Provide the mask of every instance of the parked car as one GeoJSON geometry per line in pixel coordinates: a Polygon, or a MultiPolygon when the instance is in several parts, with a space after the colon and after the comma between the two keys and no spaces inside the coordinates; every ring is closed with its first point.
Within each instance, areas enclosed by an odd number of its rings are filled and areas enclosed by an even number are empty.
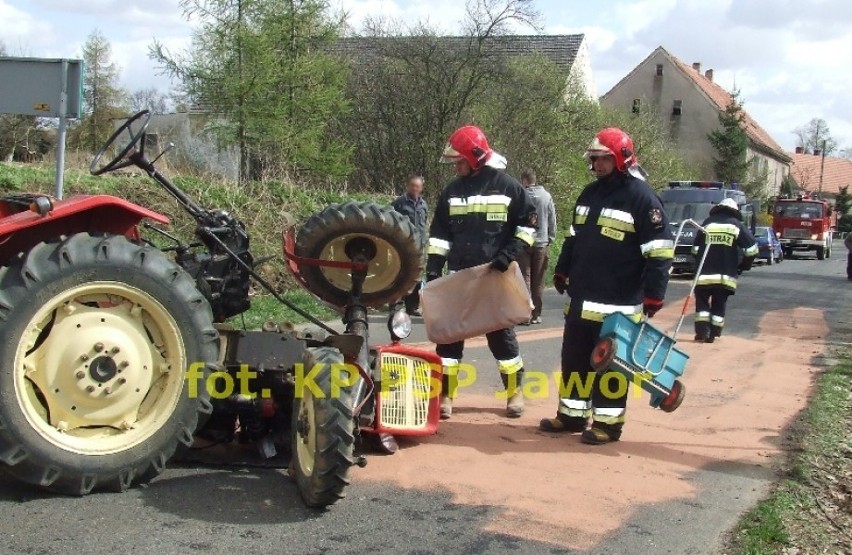
{"type": "Polygon", "coordinates": [[[784,258],[783,249],[779,239],[770,227],[756,227],[755,232],[755,236],[758,243],[759,250],[758,259],[766,260],[769,266],[776,262],[781,262],[784,258]]]}

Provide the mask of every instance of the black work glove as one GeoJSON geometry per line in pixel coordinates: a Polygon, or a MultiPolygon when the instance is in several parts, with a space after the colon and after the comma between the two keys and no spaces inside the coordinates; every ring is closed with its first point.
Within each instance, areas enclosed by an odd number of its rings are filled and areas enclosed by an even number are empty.
{"type": "Polygon", "coordinates": [[[498,253],[492,260],[490,264],[490,268],[503,272],[507,271],[511,262],[512,262],[509,258],[505,253],[498,253]]]}
{"type": "Polygon", "coordinates": [[[754,258],[748,257],[750,258],[744,258],[742,262],[738,265],[738,275],[741,275],[745,271],[751,270],[753,264],[754,258]]]}
{"type": "Polygon", "coordinates": [[[426,271],[427,275],[432,274],[439,276],[442,274],[446,261],[446,257],[440,255],[434,254],[429,254],[427,258],[426,271]]]}
{"type": "Polygon", "coordinates": [[[554,287],[559,294],[564,294],[567,289],[568,281],[567,276],[560,274],[554,274],[553,279],[553,283],[554,287]]]}

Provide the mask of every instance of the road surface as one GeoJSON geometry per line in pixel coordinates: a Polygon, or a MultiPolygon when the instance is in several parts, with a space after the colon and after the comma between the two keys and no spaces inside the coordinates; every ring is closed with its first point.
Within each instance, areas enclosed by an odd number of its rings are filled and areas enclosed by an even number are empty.
{"type": "MultiPolygon", "coordinates": [[[[852,284],[845,279],[845,261],[838,256],[830,260],[796,259],[748,272],[731,304],[724,338],[711,346],[691,342],[691,317],[680,339],[691,360],[684,378],[688,391],[682,408],[669,415],[647,406],[647,396],[631,399],[623,441],[597,448],[580,444],[578,437],[537,432],[538,419],[554,414],[557,392],[530,401],[523,419],[503,419],[496,368],[482,341],[471,341],[465,359],[480,368],[478,383],[462,392],[453,420],[442,424],[438,435],[405,445],[393,456],[372,456],[366,469],[353,468],[346,499],[323,513],[305,509],[285,471],[278,469],[180,466],[170,468],[148,486],[120,494],[97,494],[82,498],[54,496],[0,476],[0,554],[22,554],[314,554],[383,552],[406,554],[477,553],[614,554],[631,553],[714,554],[724,533],[766,492],[782,453],[785,430],[806,402],[809,387],[832,343],[852,343],[852,284]]],[[[562,298],[547,290],[543,325],[519,329],[526,368],[550,373],[558,369],[562,298]]],[[[681,305],[671,301],[654,322],[671,329],[681,305]]],[[[689,287],[685,280],[673,280],[668,299],[682,299],[689,287]]],[[[419,323],[411,342],[426,341],[419,323]]],[[[384,339],[382,324],[374,327],[377,342],[384,339]]],[[[833,252],[846,255],[839,243],[833,252]]]]}

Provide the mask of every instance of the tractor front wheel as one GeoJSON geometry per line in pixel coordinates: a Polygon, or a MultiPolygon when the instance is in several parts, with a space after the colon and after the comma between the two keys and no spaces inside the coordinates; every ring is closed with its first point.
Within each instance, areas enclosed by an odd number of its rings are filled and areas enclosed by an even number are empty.
{"type": "Polygon", "coordinates": [[[82,232],[59,241],[38,244],[0,270],[0,377],[0,460],[4,469],[15,478],[61,493],[83,495],[97,487],[120,491],[158,475],[180,445],[191,445],[198,420],[210,412],[211,404],[202,378],[217,356],[217,336],[209,307],[190,276],[156,249],[132,242],[122,236],[94,236],[82,232]],[[193,368],[198,382],[189,384],[186,369],[193,368]]]}
{"type": "Polygon", "coordinates": [[[354,423],[351,388],[338,385],[345,379],[344,359],[339,350],[329,347],[307,349],[304,358],[304,370],[306,377],[301,388],[296,390],[293,406],[292,428],[292,456],[289,470],[306,505],[313,508],[322,508],[332,504],[344,497],[344,489],[349,483],[349,469],[354,463],[354,423]]]}

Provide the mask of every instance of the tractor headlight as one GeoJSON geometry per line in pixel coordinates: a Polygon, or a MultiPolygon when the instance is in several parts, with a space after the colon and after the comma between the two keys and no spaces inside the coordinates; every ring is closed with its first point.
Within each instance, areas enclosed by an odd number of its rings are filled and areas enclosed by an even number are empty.
{"type": "Polygon", "coordinates": [[[817,240],[819,239],[819,235],[817,234],[812,234],[811,236],[811,240],[817,240]]]}
{"type": "Polygon", "coordinates": [[[410,315],[403,309],[398,309],[392,314],[388,322],[388,328],[393,341],[404,339],[408,337],[412,330],[412,321],[410,315]]]}

